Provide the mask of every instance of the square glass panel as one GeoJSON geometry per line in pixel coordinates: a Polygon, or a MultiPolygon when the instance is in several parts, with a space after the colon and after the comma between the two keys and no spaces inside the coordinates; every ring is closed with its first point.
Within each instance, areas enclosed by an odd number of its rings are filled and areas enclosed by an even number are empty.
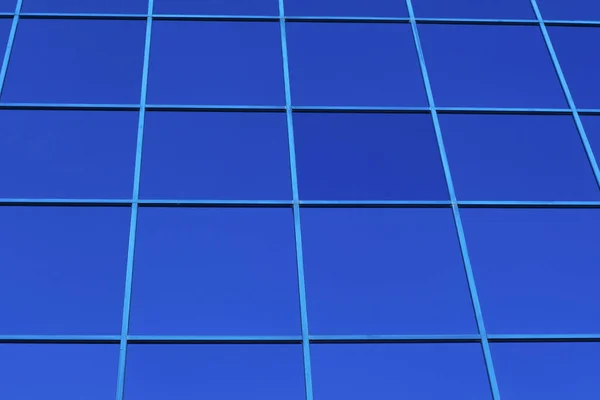
{"type": "MultiPolygon", "coordinates": [[[[5,19],[0,19],[0,58],[3,62],[5,56],[6,48],[10,33],[12,25],[12,18],[7,18],[5,19]]],[[[12,12],[15,10],[11,9],[7,12],[12,12]]],[[[1,8],[0,12],[2,12],[1,8]]]]}
{"type": "Polygon", "coordinates": [[[461,212],[478,291],[488,333],[530,333],[534,334],[595,333],[600,332],[600,313],[597,283],[600,279],[600,255],[597,244],[600,209],[466,209],[461,212]]]}
{"type": "MultiPolygon", "coordinates": [[[[10,13],[14,12],[16,8],[17,0],[0,0],[0,12],[6,13],[10,13]]],[[[13,19],[9,19],[10,22],[13,19]]]]}
{"type": "Polygon", "coordinates": [[[224,15],[260,15],[275,16],[279,14],[278,4],[278,0],[181,0],[154,0],[154,12],[161,14],[169,14],[224,15]]]}
{"type": "Polygon", "coordinates": [[[0,326],[0,334],[118,334],[121,329],[130,215],[130,208],[44,207],[26,207],[0,206],[0,217],[3,222],[0,228],[0,263],[3,267],[0,273],[0,300],[3,322],[0,326]]]}
{"type": "Polygon", "coordinates": [[[20,400],[39,399],[45,398],[50,399],[73,400],[103,400],[115,398],[116,391],[119,345],[61,344],[0,344],[0,373],[3,378],[0,387],[0,398],[20,400]]]}
{"type": "Polygon", "coordinates": [[[469,0],[413,0],[413,5],[416,17],[433,18],[455,18],[494,19],[536,19],[531,5],[530,0],[479,0],[475,1],[469,0]]]}
{"type": "Polygon", "coordinates": [[[533,26],[456,25],[427,25],[419,25],[419,32],[437,106],[474,107],[487,107],[562,108],[566,107],[566,101],[539,27],[533,26]]]}
{"type": "Polygon", "coordinates": [[[600,390],[597,377],[597,364],[600,357],[600,343],[492,343],[491,348],[500,391],[504,400],[528,400],[534,398],[552,400],[577,399],[591,399],[600,397],[600,390]]]}
{"type": "Polygon", "coordinates": [[[311,346],[311,357],[315,400],[332,400],[336,399],[359,400],[367,399],[390,400],[402,399],[425,400],[441,398],[486,400],[491,398],[486,372],[480,345],[474,343],[464,344],[319,344],[311,346]]]}
{"type": "Polygon", "coordinates": [[[448,194],[433,125],[429,115],[389,114],[310,113],[296,113],[294,120],[300,198],[306,200],[435,200],[448,199],[448,194]]]}
{"type": "Polygon", "coordinates": [[[152,198],[220,199],[291,199],[290,164],[285,113],[171,113],[146,113],[141,191],[143,197],[152,198]]]}
{"type": "Polygon", "coordinates": [[[600,116],[582,116],[581,119],[588,139],[590,143],[596,159],[597,163],[600,163],[600,116]]]}
{"type": "Polygon", "coordinates": [[[280,399],[305,400],[302,349],[300,345],[256,344],[212,345],[208,344],[192,345],[130,345],[128,352],[125,392],[127,400],[163,400],[167,398],[180,399],[192,399],[205,398],[213,400],[250,399],[278,400],[280,399]]]}
{"type": "Polygon", "coordinates": [[[22,12],[29,13],[119,13],[123,14],[134,13],[146,14],[148,10],[148,6],[149,0],[103,0],[99,1],[83,0],[24,0],[23,5],[22,12]]]}
{"type": "Polygon", "coordinates": [[[298,334],[300,323],[292,209],[236,208],[145,208],[140,210],[137,240],[132,303],[131,332],[135,334],[212,335],[259,335],[298,334]]]}
{"type": "Polygon", "coordinates": [[[441,115],[440,120],[450,167],[458,198],[462,200],[564,201],[583,200],[599,200],[600,194],[594,176],[575,124],[571,116],[491,115],[441,115]]]}
{"type": "Polygon", "coordinates": [[[476,331],[470,299],[451,211],[446,209],[343,208],[331,209],[309,209],[302,209],[302,223],[308,310],[311,333],[348,335],[357,334],[407,334],[472,333],[476,331]]]}
{"type": "Polygon", "coordinates": [[[295,105],[330,106],[427,106],[426,97],[410,26],[406,24],[341,23],[287,23],[287,30],[290,64],[290,72],[292,100],[295,105]]]}
{"type": "Polygon", "coordinates": [[[600,108],[600,77],[597,71],[600,70],[600,56],[599,52],[591,50],[595,43],[600,43],[600,27],[548,27],[549,33],[559,61],[575,103],[578,108],[600,108]]]}
{"type": "Polygon", "coordinates": [[[133,183],[138,117],[137,112],[60,111],[0,110],[0,125],[4,128],[0,140],[0,170],[12,172],[0,174],[0,198],[131,198],[133,183]]]}
{"type": "Polygon", "coordinates": [[[274,22],[158,21],[153,24],[152,45],[152,56],[150,60],[148,99],[149,103],[170,104],[235,105],[284,105],[283,65],[281,54],[281,45],[279,24],[274,22]],[[190,38],[202,38],[191,42],[190,38]]]}
{"type": "Polygon", "coordinates": [[[137,104],[140,100],[144,47],[145,21],[93,20],[22,19],[19,24],[2,98],[2,102],[42,102],[65,103],[120,103],[137,104]]]}
{"type": "Polygon", "coordinates": [[[370,1],[358,0],[285,0],[285,13],[289,16],[347,16],[370,17],[407,17],[407,12],[406,7],[403,1],[393,0],[374,0],[370,1]]]}
{"type": "Polygon", "coordinates": [[[542,16],[546,20],[600,20],[600,2],[587,0],[571,0],[567,2],[559,0],[536,0],[542,16]]]}

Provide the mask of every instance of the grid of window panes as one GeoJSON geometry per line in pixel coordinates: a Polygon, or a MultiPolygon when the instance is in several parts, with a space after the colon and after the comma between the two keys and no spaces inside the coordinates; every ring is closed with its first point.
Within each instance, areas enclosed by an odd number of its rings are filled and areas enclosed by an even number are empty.
{"type": "Polygon", "coordinates": [[[139,400],[200,398],[317,400],[338,399],[600,399],[600,166],[600,2],[587,0],[0,0],[0,41],[4,55],[0,77],[0,398],[14,400],[46,398],[139,400]]]}

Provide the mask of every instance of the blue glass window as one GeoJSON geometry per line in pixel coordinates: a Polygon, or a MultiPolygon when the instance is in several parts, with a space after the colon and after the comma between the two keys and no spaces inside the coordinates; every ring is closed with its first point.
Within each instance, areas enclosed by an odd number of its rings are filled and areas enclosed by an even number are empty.
{"type": "Polygon", "coordinates": [[[7,399],[35,399],[41,396],[49,398],[59,398],[63,400],[79,400],[83,398],[91,400],[103,400],[115,397],[119,349],[118,345],[60,344],[1,344],[0,349],[0,373],[3,378],[0,387],[0,398],[7,399]]]}
{"type": "MultiPolygon", "coordinates": [[[[1,50],[0,56],[3,60],[5,55],[6,47],[6,46],[11,28],[12,23],[12,19],[0,19],[0,52],[1,50]]],[[[1,13],[1,8],[0,11],[1,13]]],[[[9,10],[12,11],[14,10],[9,10]]]]}
{"type": "Polygon", "coordinates": [[[406,24],[323,23],[316,24],[302,23],[287,23],[287,29],[290,63],[291,87],[292,100],[295,105],[330,106],[423,106],[427,104],[410,26],[406,24]]]}
{"type": "Polygon", "coordinates": [[[581,117],[584,128],[587,136],[590,142],[597,162],[600,162],[600,116],[584,116],[581,117]]]}
{"type": "Polygon", "coordinates": [[[291,199],[290,166],[285,113],[260,114],[256,113],[170,113],[160,112],[147,114],[144,147],[141,188],[143,197],[158,198],[226,199],[291,199]]]}
{"type": "Polygon", "coordinates": [[[338,399],[356,400],[370,398],[385,400],[404,398],[419,400],[427,400],[436,398],[491,399],[486,373],[480,346],[476,344],[367,344],[355,345],[351,344],[323,345],[319,344],[311,346],[314,393],[316,399],[338,399]]]}
{"type": "Polygon", "coordinates": [[[371,209],[367,208],[315,209],[310,208],[302,210],[302,222],[307,292],[311,334],[404,334],[469,333],[476,331],[470,300],[451,212],[445,209],[371,209]],[[431,244],[435,242],[435,251],[431,251],[431,244]]]}
{"type": "Polygon", "coordinates": [[[34,20],[24,19],[20,21],[2,98],[3,102],[105,103],[139,103],[143,60],[145,23],[141,21],[95,20],[56,20],[50,19],[34,20]]]}
{"type": "Polygon", "coordinates": [[[11,13],[15,11],[17,0],[0,0],[0,12],[2,12],[11,13]]]}
{"type": "Polygon", "coordinates": [[[280,105],[284,104],[283,67],[279,23],[184,21],[186,22],[158,21],[154,23],[149,78],[148,101],[152,103],[169,104],[280,105]],[[191,47],[190,37],[206,39],[194,41],[191,47]]]}
{"type": "Polygon", "coordinates": [[[105,0],[99,1],[67,0],[24,0],[23,5],[22,12],[49,13],[139,13],[146,14],[148,9],[148,0],[105,0]]]}
{"type": "Polygon", "coordinates": [[[419,30],[425,57],[437,106],[478,107],[510,107],[563,108],[567,105],[539,27],[534,26],[450,25],[419,25],[419,30]]]}
{"type": "Polygon", "coordinates": [[[308,114],[300,113],[295,115],[294,120],[300,196],[304,199],[351,200],[439,200],[448,198],[447,190],[433,126],[430,115],[385,114],[308,114]]]}
{"type": "Polygon", "coordinates": [[[549,27],[550,36],[575,103],[580,108],[600,108],[600,97],[597,95],[600,90],[600,78],[597,72],[600,68],[600,54],[595,51],[590,51],[589,43],[596,43],[600,42],[600,28],[564,27],[549,27]]]}
{"type": "Polygon", "coordinates": [[[436,18],[468,18],[509,19],[535,19],[530,0],[479,0],[475,1],[465,0],[456,0],[452,1],[442,0],[413,0],[413,6],[417,17],[436,18]]]}
{"type": "Polygon", "coordinates": [[[571,0],[567,2],[558,0],[537,0],[537,4],[544,19],[549,20],[600,20],[600,3],[595,1],[585,0],[571,0]]]}
{"type": "Polygon", "coordinates": [[[278,0],[199,0],[154,0],[154,12],[165,14],[184,14],[225,15],[229,14],[248,15],[279,15],[278,4],[278,0]]]}
{"type": "Polygon", "coordinates": [[[7,305],[2,307],[2,323],[0,327],[0,334],[115,334],[120,333],[130,216],[129,208],[13,207],[0,207],[0,217],[3,222],[0,229],[0,262],[3,267],[0,273],[0,304],[7,305]]]}
{"type": "Polygon", "coordinates": [[[600,397],[600,391],[597,381],[597,361],[600,357],[600,343],[493,343],[492,352],[500,390],[502,394],[502,399],[511,400],[525,400],[535,398],[551,400],[576,399],[590,399],[600,397]]]}
{"type": "Polygon", "coordinates": [[[374,0],[366,2],[362,0],[285,0],[285,9],[286,15],[295,16],[349,16],[372,17],[407,17],[407,12],[406,7],[403,1],[393,0],[374,0]]]}
{"type": "Polygon", "coordinates": [[[228,400],[238,398],[274,400],[278,399],[305,400],[304,390],[302,352],[301,345],[239,345],[202,345],[133,345],[129,348],[125,389],[127,400],[161,400],[167,398],[209,398],[213,400],[228,400]]]}
{"type": "Polygon", "coordinates": [[[0,114],[0,125],[4,128],[0,140],[0,170],[13,172],[0,175],[0,197],[9,198],[131,198],[133,182],[138,113],[85,111],[46,111],[2,110],[0,114]]]}
{"type": "Polygon", "coordinates": [[[489,333],[587,333],[600,331],[600,311],[598,307],[598,294],[596,282],[600,279],[600,255],[597,244],[597,233],[600,220],[600,209],[512,209],[480,210],[468,209],[462,211],[464,226],[486,325],[489,333]]]}
{"type": "Polygon", "coordinates": [[[293,221],[291,209],[233,208],[175,208],[171,209],[151,208],[140,210],[133,289],[131,331],[136,334],[259,335],[298,334],[300,321],[297,289],[293,221]]]}
{"type": "Polygon", "coordinates": [[[596,184],[592,170],[572,117],[566,116],[496,115],[441,115],[441,124],[450,167],[458,198],[462,200],[517,200],[521,201],[560,200],[600,200],[600,192],[596,184]]]}

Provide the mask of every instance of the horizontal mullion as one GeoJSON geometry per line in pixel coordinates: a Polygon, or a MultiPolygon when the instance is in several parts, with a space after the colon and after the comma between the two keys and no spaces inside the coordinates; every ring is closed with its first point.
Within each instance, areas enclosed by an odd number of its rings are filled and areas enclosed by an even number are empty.
{"type": "Polygon", "coordinates": [[[596,334],[487,334],[489,342],[536,342],[540,343],[547,342],[600,342],[600,333],[596,334]]]}
{"type": "Polygon", "coordinates": [[[154,335],[129,335],[127,339],[128,343],[137,344],[301,344],[302,340],[301,336],[228,336],[224,335],[212,336],[200,336],[196,335],[174,336],[162,335],[158,336],[154,335]]]}
{"type": "Polygon", "coordinates": [[[64,343],[67,344],[120,344],[120,335],[0,335],[0,343],[29,343],[52,344],[64,343]]]}
{"type": "Polygon", "coordinates": [[[355,344],[366,343],[462,343],[477,342],[481,340],[480,335],[310,335],[310,343],[327,343],[331,344],[340,343],[351,343],[355,344]]]}

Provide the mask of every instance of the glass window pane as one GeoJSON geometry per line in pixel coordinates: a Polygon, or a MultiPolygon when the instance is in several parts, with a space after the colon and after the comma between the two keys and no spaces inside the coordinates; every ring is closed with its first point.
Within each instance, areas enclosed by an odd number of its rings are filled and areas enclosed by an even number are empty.
{"type": "Polygon", "coordinates": [[[3,308],[0,334],[119,334],[121,323],[130,216],[129,208],[13,207],[0,207],[0,218],[3,222],[0,228],[0,262],[3,266],[0,281],[0,303],[12,305],[3,308]]]}
{"type": "Polygon", "coordinates": [[[136,334],[198,334],[257,335],[298,334],[300,321],[297,288],[293,219],[290,209],[237,208],[175,208],[163,209],[149,208],[140,210],[139,218],[132,306],[131,331],[136,334]]]}
{"type": "Polygon", "coordinates": [[[598,385],[597,364],[600,357],[600,343],[493,343],[492,348],[492,353],[502,399],[509,400],[526,400],[534,398],[553,400],[576,399],[591,399],[600,397],[600,389],[598,385]]]}
{"type": "Polygon", "coordinates": [[[600,310],[598,306],[598,296],[597,283],[600,279],[600,255],[597,244],[600,209],[466,209],[461,212],[480,299],[488,332],[495,333],[593,333],[600,331],[600,310]]]}
{"type": "Polygon", "coordinates": [[[171,113],[159,112],[147,114],[145,131],[141,190],[142,196],[152,198],[221,199],[291,199],[290,167],[286,119],[284,113],[261,114],[257,113],[171,113]]]}
{"type": "Polygon", "coordinates": [[[403,1],[391,0],[372,0],[367,2],[363,0],[285,0],[285,9],[286,15],[293,16],[349,16],[372,17],[407,17],[407,12],[406,7],[403,1]]]}
{"type": "MultiPolygon", "coordinates": [[[[0,12],[8,12],[6,13],[14,12],[16,7],[17,1],[18,0],[0,0],[0,12]]],[[[12,20],[12,18],[7,21],[10,21],[9,24],[12,20]]]]}
{"type": "Polygon", "coordinates": [[[470,299],[451,211],[444,209],[364,209],[309,209],[302,210],[302,222],[307,292],[311,333],[316,334],[408,334],[471,333],[476,331],[470,299]],[[435,242],[435,251],[430,250],[435,242]]]}
{"type": "Polygon", "coordinates": [[[419,30],[425,57],[437,106],[478,107],[513,107],[558,108],[565,107],[566,103],[561,88],[539,28],[534,26],[452,25],[428,25],[419,25],[419,30]]]}
{"type": "Polygon", "coordinates": [[[279,23],[191,21],[156,21],[154,25],[152,39],[152,56],[150,62],[148,102],[163,104],[250,105],[281,105],[285,104],[279,23]],[[212,40],[190,41],[190,38],[217,38],[212,40]]]}
{"type": "Polygon", "coordinates": [[[596,159],[596,161],[600,163],[600,116],[582,116],[582,121],[586,134],[590,143],[596,159]]]}
{"type": "Polygon", "coordinates": [[[116,393],[117,371],[119,352],[119,345],[59,344],[0,344],[0,373],[3,378],[0,387],[0,398],[7,399],[34,399],[49,398],[65,400],[104,400],[114,398],[116,393]]]}
{"type": "Polygon", "coordinates": [[[128,354],[125,391],[127,400],[162,400],[166,398],[185,399],[208,398],[212,400],[249,399],[258,399],[273,400],[279,399],[304,400],[304,379],[301,345],[240,345],[212,345],[208,344],[194,345],[130,345],[128,354]]]}
{"type": "Polygon", "coordinates": [[[292,102],[297,105],[348,106],[423,106],[427,104],[410,26],[406,24],[323,23],[287,23],[287,29],[290,63],[292,102]]]}
{"type": "Polygon", "coordinates": [[[139,103],[143,60],[145,25],[143,21],[24,19],[20,21],[2,98],[3,102],[105,103],[139,103]]]}
{"type": "Polygon", "coordinates": [[[551,39],[575,103],[580,108],[600,108],[600,98],[597,94],[600,90],[600,77],[597,72],[600,68],[600,54],[595,51],[590,51],[590,46],[594,43],[600,43],[600,28],[564,27],[548,27],[551,39]]]}
{"type": "Polygon", "coordinates": [[[600,20],[600,2],[585,0],[571,0],[567,2],[554,0],[537,0],[537,4],[544,19],[549,20],[600,20]]]}
{"type": "Polygon", "coordinates": [[[441,124],[450,167],[458,198],[462,200],[496,200],[541,201],[595,200],[600,199],[600,194],[589,162],[572,117],[566,116],[496,115],[441,115],[441,124]]]}
{"type": "Polygon", "coordinates": [[[148,0],[111,0],[93,1],[71,0],[23,0],[22,12],[32,12],[37,13],[41,12],[46,13],[143,13],[147,13],[148,7],[148,0]]]}
{"type": "Polygon", "coordinates": [[[535,15],[531,6],[530,0],[479,0],[475,1],[469,0],[456,0],[452,1],[442,0],[418,0],[413,2],[413,6],[417,17],[436,18],[468,18],[509,19],[535,19],[535,15]]]}
{"type": "Polygon", "coordinates": [[[226,1],[220,0],[154,0],[154,12],[161,14],[196,14],[219,15],[271,15],[275,16],[279,14],[278,5],[278,0],[228,0],[226,1]]]}
{"type": "Polygon", "coordinates": [[[404,398],[414,400],[428,400],[436,398],[491,399],[486,373],[480,346],[476,344],[337,344],[333,345],[311,345],[311,354],[315,399],[342,399],[352,400],[367,399],[390,400],[404,398]]]}
{"type": "Polygon", "coordinates": [[[321,113],[307,114],[302,113],[294,115],[296,149],[300,195],[302,199],[353,200],[439,200],[448,198],[446,185],[433,126],[430,115],[385,114],[325,114],[321,113]]]}
{"type": "Polygon", "coordinates": [[[0,198],[131,198],[133,183],[138,117],[138,113],[85,111],[51,111],[1,110],[0,115],[0,125],[4,128],[0,139],[0,170],[13,172],[0,175],[0,198]]]}

